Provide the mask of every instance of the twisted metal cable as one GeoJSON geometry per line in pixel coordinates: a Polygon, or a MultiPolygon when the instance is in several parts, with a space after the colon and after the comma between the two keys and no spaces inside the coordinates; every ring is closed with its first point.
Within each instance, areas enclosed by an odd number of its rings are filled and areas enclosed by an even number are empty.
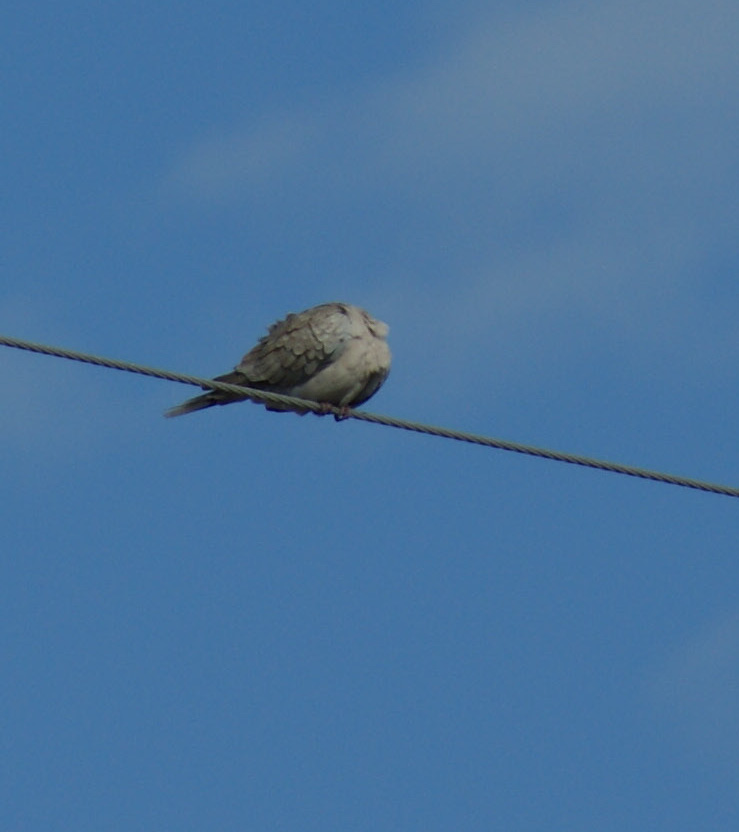
{"type": "Polygon", "coordinates": [[[45,345],[0,335],[0,345],[118,370],[191,385],[205,389],[221,390],[260,402],[284,404],[301,411],[310,411],[320,415],[332,413],[339,419],[349,418],[400,429],[459,441],[600,470],[732,497],[739,497],[739,488],[722,485],[573,454],[566,453],[455,430],[423,424],[358,410],[329,406],[294,397],[216,381],[195,376],[152,368],[130,362],[106,358],[67,349],[45,345]]]}

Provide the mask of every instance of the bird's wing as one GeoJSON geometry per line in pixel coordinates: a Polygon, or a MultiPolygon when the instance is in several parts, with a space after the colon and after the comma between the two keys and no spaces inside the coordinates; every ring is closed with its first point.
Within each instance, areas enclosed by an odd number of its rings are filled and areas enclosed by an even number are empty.
{"type": "Polygon", "coordinates": [[[351,323],[348,311],[344,304],[328,303],[287,317],[271,326],[268,332],[237,366],[236,371],[244,374],[252,385],[269,390],[286,392],[306,382],[320,370],[339,358],[351,336],[351,323]]]}

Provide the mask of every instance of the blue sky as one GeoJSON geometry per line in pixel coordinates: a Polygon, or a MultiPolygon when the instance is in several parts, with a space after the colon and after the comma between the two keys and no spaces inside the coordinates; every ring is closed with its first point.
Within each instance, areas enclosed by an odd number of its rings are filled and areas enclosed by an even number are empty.
{"type": "MultiPolygon", "coordinates": [[[[1,725],[0,823],[8,830],[510,830],[737,829],[739,773],[739,507],[734,500],[351,422],[270,413],[247,403],[168,421],[161,412],[192,393],[185,387],[2,348],[2,571],[0,575],[1,725]]],[[[367,409],[738,486],[736,437],[739,287],[737,283],[739,7],[728,0],[480,3],[191,3],[182,8],[123,1],[115,4],[29,2],[7,11],[0,35],[3,87],[0,332],[204,376],[228,371],[274,319],[317,303],[342,299],[364,306],[391,326],[394,371],[367,409]]]]}

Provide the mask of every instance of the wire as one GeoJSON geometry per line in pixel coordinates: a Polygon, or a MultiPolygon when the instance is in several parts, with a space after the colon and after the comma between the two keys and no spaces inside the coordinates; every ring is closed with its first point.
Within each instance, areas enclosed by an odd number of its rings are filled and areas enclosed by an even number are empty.
{"type": "Polygon", "coordinates": [[[45,345],[0,335],[0,345],[11,347],[32,352],[191,385],[205,389],[221,390],[261,402],[284,404],[300,411],[309,411],[322,415],[332,413],[338,419],[349,418],[400,429],[571,464],[731,497],[739,497],[739,488],[731,487],[578,455],[571,454],[445,428],[433,426],[357,410],[330,406],[294,397],[221,382],[190,375],[157,369],[124,361],[106,358],[67,349],[45,345]]]}

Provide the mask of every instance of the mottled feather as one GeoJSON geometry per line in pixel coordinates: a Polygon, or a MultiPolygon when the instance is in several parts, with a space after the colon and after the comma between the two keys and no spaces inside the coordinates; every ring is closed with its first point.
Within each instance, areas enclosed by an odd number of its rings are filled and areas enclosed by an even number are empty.
{"type": "MultiPolygon", "coordinates": [[[[218,376],[215,380],[298,397],[341,407],[361,404],[366,401],[379,389],[389,373],[391,357],[386,340],[388,326],[357,306],[335,302],[320,305],[296,314],[292,314],[270,326],[267,333],[242,359],[233,372],[218,376]]],[[[244,398],[222,391],[211,391],[167,411],[165,416],[176,416],[213,406],[240,401],[244,398]]],[[[281,411],[291,408],[275,404],[266,404],[267,409],[281,411]]]]}

